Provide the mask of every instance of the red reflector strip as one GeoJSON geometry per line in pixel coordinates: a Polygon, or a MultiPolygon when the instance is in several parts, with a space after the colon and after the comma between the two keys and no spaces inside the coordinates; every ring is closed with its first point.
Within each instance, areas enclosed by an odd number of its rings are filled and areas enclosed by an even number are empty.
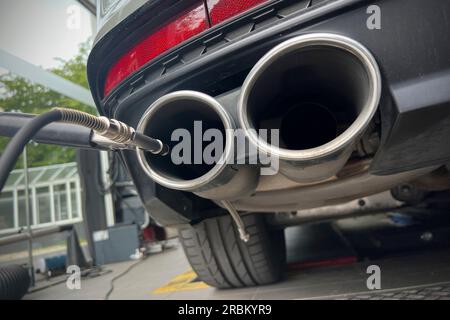
{"type": "Polygon", "coordinates": [[[295,262],[288,265],[288,269],[291,270],[300,270],[313,268],[326,267],[339,266],[351,264],[358,262],[357,257],[353,256],[348,256],[350,257],[343,257],[325,260],[314,261],[295,263],[295,262]]]}
{"type": "Polygon", "coordinates": [[[269,1],[267,0],[207,0],[207,4],[209,12],[211,24],[215,25],[228,19],[234,16],[244,12],[260,4],[269,1]]]}
{"type": "Polygon", "coordinates": [[[107,74],[104,87],[104,95],[106,95],[125,78],[139,69],[148,62],[168,50],[176,46],[182,42],[206,30],[207,26],[207,20],[205,6],[202,4],[192,9],[165,25],[136,45],[119,59],[111,68],[107,74]]]}

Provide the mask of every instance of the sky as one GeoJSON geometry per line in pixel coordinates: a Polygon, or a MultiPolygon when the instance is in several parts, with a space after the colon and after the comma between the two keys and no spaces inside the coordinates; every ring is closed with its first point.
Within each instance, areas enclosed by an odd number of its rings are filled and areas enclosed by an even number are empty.
{"type": "Polygon", "coordinates": [[[79,44],[92,36],[95,25],[95,20],[90,13],[75,0],[0,0],[0,48],[29,62],[47,69],[58,66],[59,62],[55,58],[69,59],[77,53],[79,44]]]}

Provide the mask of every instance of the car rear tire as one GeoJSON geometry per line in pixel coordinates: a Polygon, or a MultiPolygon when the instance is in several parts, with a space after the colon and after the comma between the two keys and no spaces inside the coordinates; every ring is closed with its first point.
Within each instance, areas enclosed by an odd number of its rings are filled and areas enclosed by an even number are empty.
{"type": "Polygon", "coordinates": [[[180,229],[179,235],[186,255],[193,269],[201,280],[211,286],[218,288],[236,288],[270,284],[279,280],[282,276],[286,263],[286,254],[284,234],[284,230],[270,230],[266,224],[264,214],[255,213],[242,216],[247,231],[250,235],[250,240],[246,243],[241,240],[234,223],[230,216],[207,219],[193,226],[187,226],[180,229]]]}

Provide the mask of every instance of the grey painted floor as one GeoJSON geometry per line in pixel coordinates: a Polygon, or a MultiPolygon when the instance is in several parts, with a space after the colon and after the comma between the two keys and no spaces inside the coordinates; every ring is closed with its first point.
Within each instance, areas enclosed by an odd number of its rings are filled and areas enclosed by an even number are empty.
{"type": "MultiPolygon", "coordinates": [[[[388,292],[392,289],[407,288],[411,290],[417,286],[430,285],[443,285],[448,287],[450,280],[450,251],[437,251],[392,258],[367,263],[363,262],[346,265],[290,271],[282,282],[272,285],[254,288],[226,290],[218,290],[209,287],[185,291],[155,294],[154,290],[163,286],[175,277],[191,269],[180,247],[150,256],[124,276],[115,282],[115,289],[110,298],[115,299],[271,299],[292,299],[345,298],[352,294],[358,294],[363,297],[368,290],[366,286],[367,276],[366,269],[369,264],[378,264],[381,269],[381,282],[382,290],[376,293],[388,292]]],[[[81,290],[68,290],[64,283],[27,295],[24,299],[103,299],[109,288],[111,279],[125,270],[135,262],[126,262],[106,266],[111,272],[95,278],[83,278],[81,290]]]]}

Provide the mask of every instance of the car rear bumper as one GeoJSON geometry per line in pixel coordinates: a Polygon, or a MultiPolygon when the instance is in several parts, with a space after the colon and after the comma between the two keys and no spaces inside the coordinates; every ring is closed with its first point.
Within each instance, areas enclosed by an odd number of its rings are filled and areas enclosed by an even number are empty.
{"type": "MultiPolygon", "coordinates": [[[[320,32],[340,34],[358,41],[370,50],[381,68],[383,92],[379,109],[382,126],[381,144],[370,166],[370,174],[375,175],[391,175],[422,168],[440,165],[450,161],[450,145],[447,140],[450,135],[450,44],[447,40],[449,27],[450,5],[446,0],[427,1],[415,0],[371,1],[339,0],[335,1],[323,1],[308,8],[302,1],[275,1],[207,31],[154,60],[118,86],[109,96],[103,99],[99,89],[102,83],[101,62],[113,58],[101,58],[118,43],[126,47],[128,41],[119,41],[123,29],[129,29],[138,18],[126,19],[103,39],[97,43],[89,60],[89,79],[99,110],[103,113],[136,126],[145,110],[159,97],[176,90],[197,90],[213,96],[228,96],[223,106],[235,115],[235,104],[233,99],[249,71],[264,54],[276,45],[295,36],[307,33],[320,32]],[[368,18],[367,7],[374,4],[381,8],[381,29],[370,30],[366,24],[368,18]]],[[[124,151],[124,156],[137,187],[150,212],[158,215],[160,210],[165,217],[154,217],[169,224],[197,219],[196,206],[209,206],[190,194],[173,191],[182,195],[186,202],[181,206],[171,203],[168,197],[163,196],[167,190],[155,184],[143,172],[134,153],[124,151]],[[160,208],[166,205],[174,211],[170,214],[160,208]]]]}

